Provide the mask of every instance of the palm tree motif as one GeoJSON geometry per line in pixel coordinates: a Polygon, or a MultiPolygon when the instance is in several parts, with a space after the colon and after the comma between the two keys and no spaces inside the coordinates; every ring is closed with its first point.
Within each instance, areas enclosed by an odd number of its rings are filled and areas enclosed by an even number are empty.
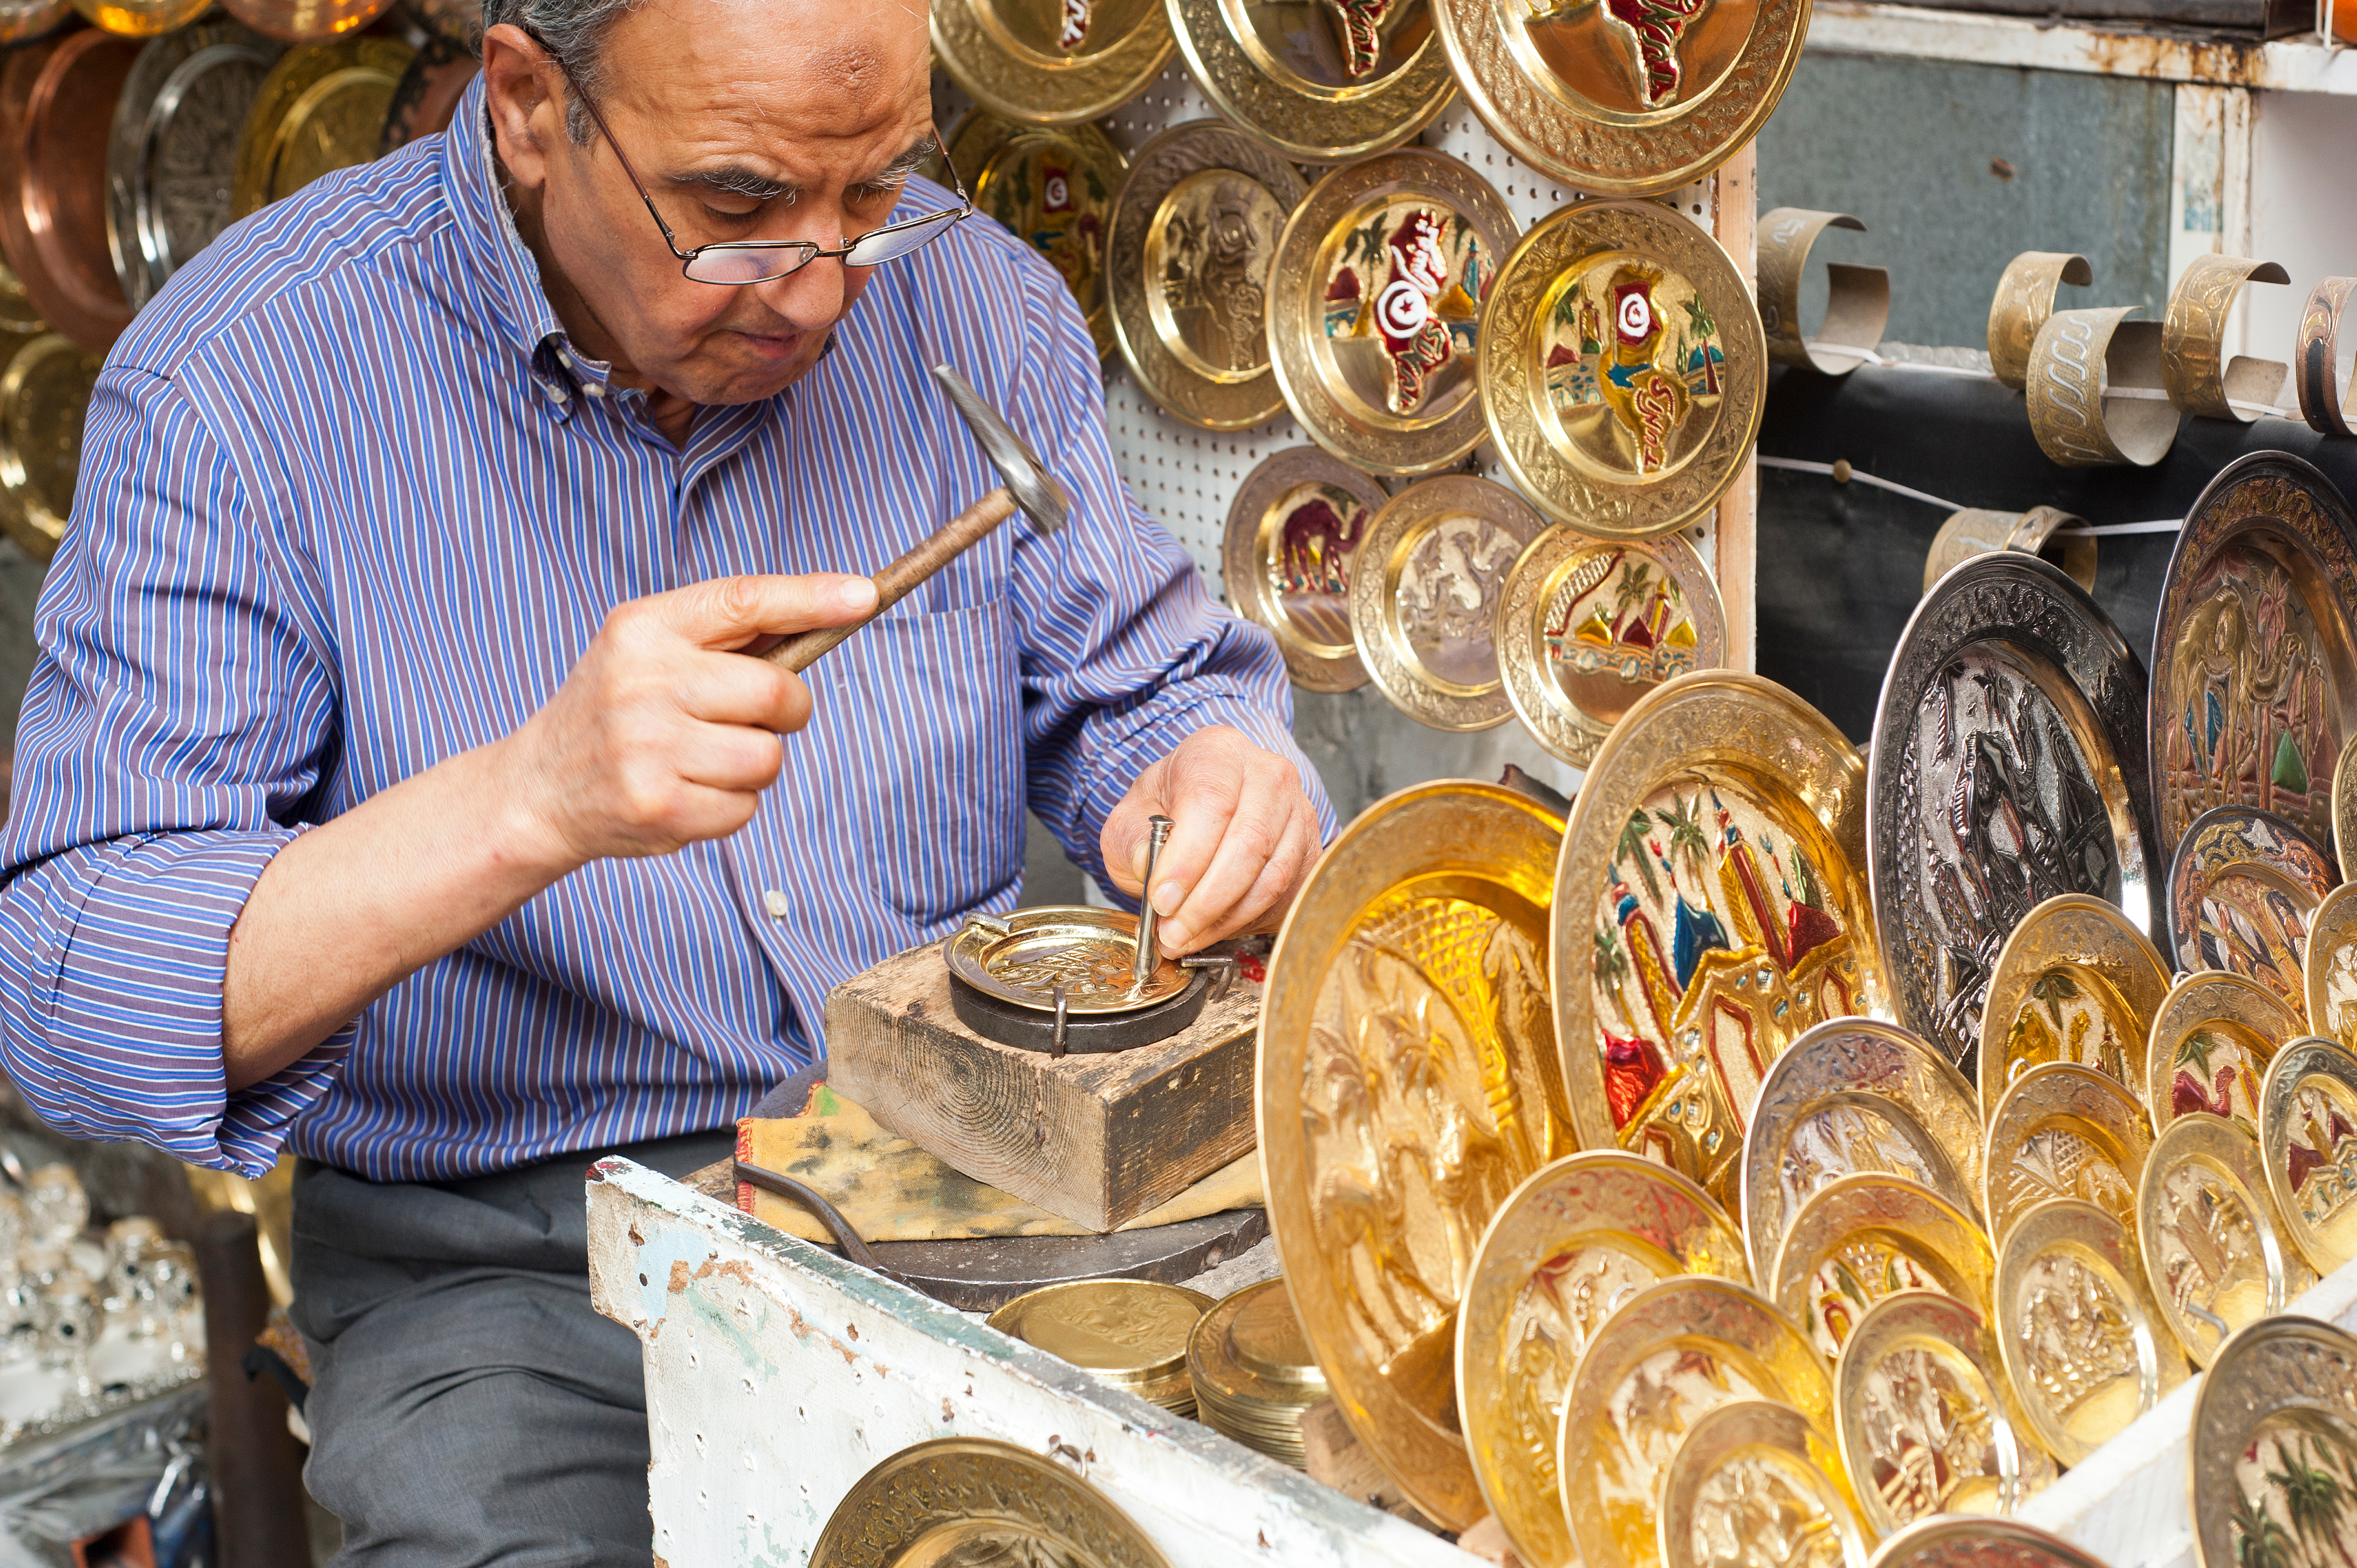
{"type": "Polygon", "coordinates": [[[2296,1456],[2279,1443],[2276,1455],[2284,1468],[2267,1472],[2267,1480],[2280,1489],[2292,1529],[2313,1568],[2332,1568],[2321,1548],[2330,1546],[2341,1568],[2356,1568],[2342,1541],[2341,1521],[2348,1498],[2341,1483],[2321,1464],[2311,1438],[2302,1443],[2303,1455],[2296,1456]]]}
{"type": "Polygon", "coordinates": [[[1652,575],[1650,565],[1632,560],[1628,560],[1616,592],[1612,619],[1617,624],[1633,608],[1641,607],[1652,586],[1652,575]]]}
{"type": "Polygon", "coordinates": [[[2210,1074],[2209,1057],[2220,1043],[2209,1031],[2197,1029],[2188,1036],[2178,1048],[2172,1066],[2180,1068],[2190,1066],[2205,1080],[2210,1074]]]}
{"type": "Polygon", "coordinates": [[[2295,1568],[2291,1538],[2267,1509],[2265,1498],[2245,1498],[2239,1502],[2229,1524],[2233,1534],[2239,1568],[2295,1568]]]}
{"type": "Polygon", "coordinates": [[[1700,818],[1701,793],[1687,800],[1673,796],[1674,811],[1662,824],[1669,828],[1669,856],[1674,862],[1683,854],[1698,880],[1706,869],[1710,845],[1709,836],[1703,830],[1700,818]]]}
{"type": "Polygon", "coordinates": [[[1622,1017],[1626,1018],[1630,1014],[1622,1000],[1622,986],[1631,972],[1628,958],[1621,950],[1614,929],[1607,925],[1594,930],[1594,973],[1612,998],[1622,1017]]]}
{"type": "Polygon", "coordinates": [[[2045,1004],[2048,1014],[2059,1034],[2063,1028],[2061,1007],[2062,1002],[2078,1000],[2081,995],[2080,988],[2071,977],[2059,972],[2050,972],[2040,975],[2030,990],[2032,999],[2045,1004]]]}
{"type": "Polygon", "coordinates": [[[1615,849],[1615,865],[1625,860],[1634,860],[1649,897],[1657,901],[1661,897],[1659,883],[1653,872],[1646,843],[1646,835],[1653,824],[1652,820],[1641,806],[1632,811],[1617,840],[1615,849]]]}

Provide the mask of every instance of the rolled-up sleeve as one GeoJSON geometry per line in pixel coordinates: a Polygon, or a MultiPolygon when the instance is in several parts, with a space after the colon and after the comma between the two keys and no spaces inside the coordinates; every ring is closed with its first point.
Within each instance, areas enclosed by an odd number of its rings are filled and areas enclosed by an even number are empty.
{"type": "Polygon", "coordinates": [[[335,671],[317,604],[197,407],[169,381],[129,366],[109,366],[90,405],[73,519],[43,587],[35,626],[40,650],[16,732],[13,808],[0,848],[0,1051],[23,1096],[43,1121],[73,1138],[143,1141],[190,1163],[258,1175],[273,1162],[293,1120],[327,1091],[350,1045],[350,1026],[269,1079],[228,1094],[221,1055],[222,994],[230,933],[264,866],[296,834],[337,741],[335,671]]]}

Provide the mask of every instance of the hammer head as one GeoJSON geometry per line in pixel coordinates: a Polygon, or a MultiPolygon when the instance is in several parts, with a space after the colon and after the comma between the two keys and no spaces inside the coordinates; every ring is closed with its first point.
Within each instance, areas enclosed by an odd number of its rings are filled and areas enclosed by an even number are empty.
{"type": "Polygon", "coordinates": [[[1070,514],[1067,498],[1029,447],[1000,414],[953,369],[943,363],[932,371],[981,446],[1001,474],[1009,495],[1039,532],[1050,534],[1065,523],[1070,514]]]}

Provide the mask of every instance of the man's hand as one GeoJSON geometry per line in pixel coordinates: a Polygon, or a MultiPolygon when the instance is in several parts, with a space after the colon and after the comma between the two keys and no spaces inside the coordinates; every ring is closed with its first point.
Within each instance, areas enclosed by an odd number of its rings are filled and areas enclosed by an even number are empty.
{"type": "Polygon", "coordinates": [[[1139,897],[1150,817],[1158,812],[1175,822],[1148,894],[1160,917],[1159,945],[1167,956],[1184,954],[1240,932],[1275,925],[1321,848],[1318,821],[1291,760],[1259,747],[1232,727],[1212,726],[1192,734],[1167,757],[1146,769],[1109,816],[1100,842],[1107,871],[1122,892],[1139,897]]]}

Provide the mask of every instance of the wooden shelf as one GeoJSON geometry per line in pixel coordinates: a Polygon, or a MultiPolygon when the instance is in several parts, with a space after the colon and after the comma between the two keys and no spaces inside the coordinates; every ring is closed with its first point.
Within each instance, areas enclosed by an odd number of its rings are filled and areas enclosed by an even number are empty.
{"type": "Polygon", "coordinates": [[[1827,52],[1888,56],[2144,79],[2151,81],[2284,91],[2357,96],[2357,50],[2332,48],[2309,38],[2255,42],[2228,34],[2120,23],[2078,22],[1843,0],[1816,0],[1810,27],[1808,48],[1827,52]]]}

